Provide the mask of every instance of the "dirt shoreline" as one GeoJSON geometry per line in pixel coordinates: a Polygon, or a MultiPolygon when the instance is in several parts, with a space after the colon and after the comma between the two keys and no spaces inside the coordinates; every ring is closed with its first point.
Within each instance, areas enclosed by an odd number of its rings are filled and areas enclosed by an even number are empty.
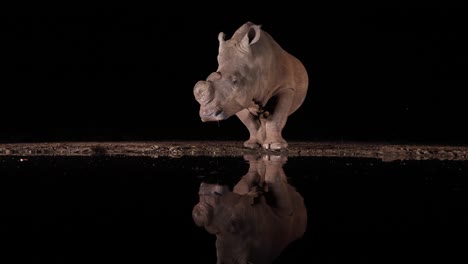
{"type": "Polygon", "coordinates": [[[313,142],[304,141],[290,142],[287,150],[279,151],[269,151],[261,149],[248,149],[244,148],[241,141],[151,141],[147,142],[56,142],[34,143],[16,143],[0,144],[0,156],[37,156],[78,156],[113,155],[164,157],[201,156],[220,157],[236,157],[251,154],[264,155],[262,154],[285,155],[292,157],[341,157],[374,158],[380,159],[385,161],[402,160],[468,160],[468,146],[436,145],[401,144],[369,143],[313,142]]]}

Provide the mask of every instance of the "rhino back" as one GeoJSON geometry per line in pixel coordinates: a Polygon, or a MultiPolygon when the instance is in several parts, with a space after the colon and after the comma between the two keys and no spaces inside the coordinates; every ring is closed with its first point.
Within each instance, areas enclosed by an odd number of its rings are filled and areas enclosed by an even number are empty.
{"type": "Polygon", "coordinates": [[[282,48],[274,39],[270,34],[262,30],[262,35],[260,39],[256,44],[252,46],[252,53],[256,66],[260,68],[261,76],[263,81],[262,88],[259,95],[264,103],[272,97],[276,95],[281,89],[293,89],[295,96],[289,113],[291,113],[297,110],[303,102],[307,93],[308,85],[308,75],[305,67],[300,60],[282,48]]]}

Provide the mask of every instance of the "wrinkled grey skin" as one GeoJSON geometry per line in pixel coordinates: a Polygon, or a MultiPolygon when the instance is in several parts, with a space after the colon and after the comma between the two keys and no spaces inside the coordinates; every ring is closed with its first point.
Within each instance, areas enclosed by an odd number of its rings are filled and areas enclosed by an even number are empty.
{"type": "Polygon", "coordinates": [[[199,226],[203,227],[210,233],[216,235],[217,264],[245,264],[250,263],[263,264],[272,263],[291,242],[302,237],[305,232],[307,223],[307,213],[302,196],[288,183],[282,166],[286,160],[281,157],[274,157],[266,156],[262,158],[245,156],[250,162],[249,172],[235,185],[232,192],[224,185],[201,183],[199,191],[199,203],[195,205],[192,211],[193,220],[199,226]]]}
{"type": "Polygon", "coordinates": [[[250,137],[243,145],[249,148],[255,148],[262,146],[266,149],[286,149],[288,145],[281,135],[289,115],[296,111],[302,104],[306,96],[308,87],[308,76],[305,68],[299,60],[281,48],[269,34],[261,29],[260,25],[247,22],[238,29],[229,40],[224,40],[224,33],[219,33],[218,40],[219,40],[218,69],[209,75],[206,81],[197,82],[193,90],[195,98],[200,104],[199,114],[203,122],[224,120],[234,115],[238,117],[248,129],[250,137]]]}

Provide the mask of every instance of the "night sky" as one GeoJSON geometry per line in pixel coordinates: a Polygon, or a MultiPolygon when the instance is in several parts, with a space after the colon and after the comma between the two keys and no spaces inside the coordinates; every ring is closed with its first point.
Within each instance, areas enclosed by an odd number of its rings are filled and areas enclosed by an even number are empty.
{"type": "Polygon", "coordinates": [[[308,95],[302,107],[289,118],[283,134],[286,140],[336,140],[468,144],[468,130],[465,126],[468,108],[464,94],[468,86],[468,44],[467,31],[464,25],[468,20],[464,9],[314,9],[299,14],[292,12],[286,14],[280,10],[259,12],[245,11],[193,12],[187,15],[172,11],[125,8],[89,10],[85,12],[31,13],[2,17],[2,49],[3,79],[1,92],[2,123],[0,127],[0,142],[112,140],[247,140],[247,130],[236,117],[217,123],[202,123],[198,117],[199,106],[193,97],[192,89],[196,81],[205,79],[217,66],[218,32],[224,31],[228,39],[238,27],[248,21],[259,24],[286,50],[301,60],[307,69],[310,81],[308,95]]]}

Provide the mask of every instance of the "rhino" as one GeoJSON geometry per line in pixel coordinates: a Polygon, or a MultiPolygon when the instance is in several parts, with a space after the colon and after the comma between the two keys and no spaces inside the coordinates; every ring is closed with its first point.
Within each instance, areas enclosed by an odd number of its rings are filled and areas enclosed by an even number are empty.
{"type": "Polygon", "coordinates": [[[278,150],[284,149],[289,146],[281,134],[289,116],[297,110],[304,102],[308,88],[308,75],[306,69],[300,60],[284,50],[273,38],[270,34],[261,29],[262,25],[247,22],[237,29],[229,40],[225,40],[225,34],[221,31],[218,36],[219,46],[217,59],[218,67],[216,71],[210,74],[205,81],[198,81],[193,88],[193,93],[196,100],[200,105],[199,114],[201,121],[205,122],[226,120],[235,114],[246,127],[250,135],[248,140],[243,143],[246,148],[256,148],[261,147],[265,149],[278,150]]]}
{"type": "Polygon", "coordinates": [[[262,264],[273,263],[289,244],[304,236],[307,224],[307,210],[302,196],[288,182],[282,166],[285,162],[286,157],[270,156],[266,155],[261,157],[247,155],[243,157],[250,162],[249,171],[236,184],[232,190],[226,185],[202,182],[199,189],[199,202],[192,208],[192,218],[197,226],[204,227],[207,232],[216,236],[215,242],[218,264],[242,264],[253,263],[262,264]]]}

